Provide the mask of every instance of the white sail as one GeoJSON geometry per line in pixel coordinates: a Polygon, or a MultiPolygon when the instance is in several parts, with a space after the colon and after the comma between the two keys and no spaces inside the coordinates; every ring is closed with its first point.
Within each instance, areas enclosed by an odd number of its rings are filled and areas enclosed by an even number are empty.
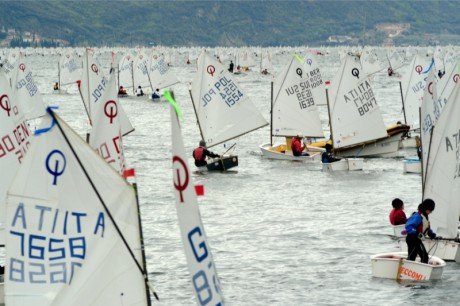
{"type": "Polygon", "coordinates": [[[97,151],[100,156],[116,170],[119,174],[123,174],[123,170],[125,169],[125,160],[123,150],[123,144],[121,130],[121,121],[120,123],[121,114],[124,113],[122,106],[118,101],[116,85],[115,74],[112,73],[105,91],[100,103],[95,105],[95,116],[92,121],[93,121],[89,145],[97,151]]]}
{"type": "Polygon", "coordinates": [[[375,51],[375,50],[369,48],[365,48],[362,53],[360,58],[361,62],[362,68],[365,74],[369,75],[373,74],[382,70],[383,68],[381,64],[375,51]]]}
{"type": "Polygon", "coordinates": [[[178,83],[180,82],[175,75],[169,70],[169,67],[167,62],[162,54],[153,53],[152,58],[151,56],[150,77],[151,83],[154,90],[159,89],[166,88],[178,83]]]}
{"type": "Polygon", "coordinates": [[[421,130],[420,134],[422,143],[422,147],[423,163],[422,168],[425,172],[428,159],[427,158],[430,145],[431,131],[432,128],[436,123],[438,117],[435,113],[436,105],[438,100],[436,80],[435,74],[435,70],[433,68],[429,73],[426,82],[427,86],[425,86],[424,94],[420,110],[421,122],[421,130]]]}
{"type": "Polygon", "coordinates": [[[30,132],[25,121],[25,117],[15,100],[13,100],[12,92],[7,80],[3,73],[0,73],[0,167],[2,174],[0,177],[0,245],[5,245],[5,236],[6,198],[7,190],[11,183],[24,157],[28,151],[30,144],[30,132]]]}
{"type": "Polygon", "coordinates": [[[209,147],[226,141],[267,125],[268,123],[249,99],[241,90],[229,72],[217,61],[205,52],[203,52],[198,59],[198,70],[192,83],[192,94],[194,106],[203,137],[209,147]]]}
{"type": "Polygon", "coordinates": [[[126,89],[133,88],[134,84],[133,67],[133,62],[134,58],[131,54],[127,54],[121,58],[118,65],[119,81],[119,86],[123,86],[126,89]]]}
{"type": "Polygon", "coordinates": [[[212,255],[211,250],[207,241],[195,193],[194,185],[190,169],[188,166],[181,132],[177,116],[173,107],[170,107],[171,111],[173,170],[173,180],[174,192],[176,200],[176,208],[182,240],[190,274],[192,281],[192,287],[196,296],[198,305],[223,305],[223,296],[212,255]]]}
{"type": "MultiPolygon", "coordinates": [[[[92,122],[96,114],[97,107],[102,101],[108,85],[108,80],[101,70],[100,65],[95,61],[92,50],[87,50],[86,54],[83,61],[83,71],[82,78],[79,89],[85,105],[85,107],[89,115],[92,122]]],[[[125,112],[120,107],[120,119],[122,135],[126,135],[134,130],[125,112]]],[[[115,87],[114,92],[116,95],[118,91],[115,87]]],[[[108,93],[112,95],[113,93],[108,93]]]]}
{"type": "Polygon", "coordinates": [[[434,200],[436,204],[436,208],[430,215],[431,226],[436,233],[444,237],[451,238],[457,237],[460,206],[460,122],[457,118],[460,118],[460,84],[456,84],[454,91],[434,127],[431,143],[424,190],[424,198],[430,198],[434,200]]]}
{"type": "Polygon", "coordinates": [[[395,71],[397,69],[401,68],[404,64],[404,60],[397,50],[393,50],[395,49],[391,50],[388,50],[387,53],[387,58],[389,62],[390,67],[395,71]]]}
{"type": "MultiPolygon", "coordinates": [[[[135,195],[131,186],[119,175],[61,119],[56,115],[56,124],[48,131],[36,136],[8,192],[7,207],[7,235],[5,289],[6,304],[11,306],[20,305],[44,306],[49,305],[147,305],[146,286],[138,263],[142,263],[139,226],[135,195]],[[122,242],[120,231],[127,243],[122,242]],[[111,216],[118,227],[117,231],[111,216]]],[[[47,115],[43,126],[49,126],[51,118],[47,115]]]]}
{"type": "Polygon", "coordinates": [[[317,80],[316,76],[320,69],[315,69],[311,70],[310,67],[297,56],[293,56],[290,61],[276,79],[274,83],[273,96],[272,121],[273,136],[293,136],[301,134],[310,137],[324,137],[320,119],[316,103],[316,98],[313,93],[315,87],[323,84],[321,79],[317,80]]]}
{"type": "MultiPolygon", "coordinates": [[[[268,72],[272,72],[273,70],[273,66],[271,56],[269,52],[267,51],[265,51],[265,52],[261,54],[262,59],[261,60],[261,65],[260,69],[262,72],[265,68],[268,72]]],[[[222,61],[222,58],[221,59],[222,61]]]]}
{"type": "Polygon", "coordinates": [[[74,51],[68,51],[60,57],[59,65],[59,69],[60,85],[63,86],[67,85],[74,84],[79,80],[82,73],[82,59],[78,57],[74,51]]]}
{"type": "Polygon", "coordinates": [[[438,94],[434,112],[436,119],[440,116],[442,110],[451,95],[456,83],[460,82],[460,76],[457,63],[453,63],[452,65],[447,65],[445,73],[442,78],[438,80],[437,85],[437,90],[438,94]]]}
{"type": "Polygon", "coordinates": [[[432,59],[425,56],[415,55],[402,78],[401,82],[403,93],[403,99],[406,123],[414,128],[418,128],[420,126],[419,119],[419,110],[423,96],[425,85],[425,80],[427,77],[432,59]]]}
{"type": "Polygon", "coordinates": [[[311,49],[310,52],[306,55],[305,62],[308,67],[309,72],[311,80],[309,80],[315,84],[314,88],[311,89],[315,100],[315,105],[327,105],[327,101],[325,93],[325,87],[323,78],[319,66],[318,61],[316,56],[311,49]]]}
{"type": "Polygon", "coordinates": [[[19,103],[21,108],[25,115],[26,119],[31,119],[39,117],[45,115],[45,105],[42,97],[38,89],[38,87],[33,77],[29,64],[25,59],[23,55],[21,54],[16,66],[14,76],[12,80],[13,93],[15,101],[19,103]]]}
{"type": "Polygon", "coordinates": [[[366,75],[363,75],[359,58],[353,55],[347,55],[338,73],[332,82],[331,87],[330,111],[331,131],[333,135],[333,144],[334,148],[338,148],[345,147],[377,139],[388,136],[387,134],[383,119],[369,80],[366,75]]]}
{"type": "Polygon", "coordinates": [[[145,91],[145,88],[151,88],[151,79],[149,73],[150,65],[150,61],[148,56],[143,52],[139,52],[137,56],[135,57],[133,65],[134,65],[133,69],[134,79],[134,86],[136,90],[140,85],[145,91]]]}

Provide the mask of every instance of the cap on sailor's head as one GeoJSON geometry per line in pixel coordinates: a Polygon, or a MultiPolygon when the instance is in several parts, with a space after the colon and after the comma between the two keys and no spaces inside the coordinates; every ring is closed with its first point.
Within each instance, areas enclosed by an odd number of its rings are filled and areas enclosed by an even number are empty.
{"type": "Polygon", "coordinates": [[[200,140],[199,145],[200,146],[205,147],[206,146],[206,142],[204,140],[200,140]]]}

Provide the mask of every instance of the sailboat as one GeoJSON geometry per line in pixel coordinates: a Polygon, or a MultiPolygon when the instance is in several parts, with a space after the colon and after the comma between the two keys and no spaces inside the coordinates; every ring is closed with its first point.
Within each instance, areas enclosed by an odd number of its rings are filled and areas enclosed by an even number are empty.
{"type": "MultiPolygon", "coordinates": [[[[331,140],[335,154],[345,157],[392,157],[397,156],[402,136],[409,130],[408,126],[398,124],[389,128],[385,128],[381,113],[367,75],[362,75],[360,61],[358,57],[354,55],[348,54],[343,61],[342,66],[331,85],[330,91],[328,90],[327,97],[331,92],[331,100],[328,96],[328,112],[330,120],[331,140]]],[[[324,147],[326,142],[320,142],[313,145],[324,147]]]]}
{"type": "MultiPolygon", "coordinates": [[[[268,123],[249,99],[242,91],[229,72],[216,60],[203,51],[198,59],[198,70],[192,83],[190,94],[192,102],[202,138],[206,143],[208,148],[228,141],[232,139],[268,125],[268,123]]],[[[231,155],[208,162],[207,170],[225,170],[238,164],[238,157],[231,155]]]]}
{"type": "MultiPolygon", "coordinates": [[[[422,118],[424,118],[422,127],[422,159],[422,175],[423,199],[432,198],[436,204],[435,210],[430,215],[431,228],[439,235],[445,238],[443,241],[427,239],[423,242],[427,250],[433,250],[434,255],[438,256],[445,260],[454,260],[460,263],[460,253],[458,235],[458,222],[460,214],[460,157],[458,153],[460,149],[460,124],[458,120],[460,116],[460,84],[456,84],[454,90],[437,121],[426,118],[434,118],[433,114],[422,108],[422,118]],[[424,131],[427,136],[423,136],[424,131]]],[[[404,243],[400,241],[402,249],[406,247],[404,243]]]]}
{"type": "Polygon", "coordinates": [[[153,90],[158,90],[169,87],[180,82],[175,75],[169,70],[169,66],[163,54],[159,54],[155,52],[152,55],[150,62],[151,62],[149,76],[153,90]]]}
{"type": "Polygon", "coordinates": [[[133,56],[129,53],[128,53],[121,58],[118,64],[118,86],[123,86],[126,90],[131,89],[133,94],[135,93],[134,83],[133,64],[133,56]]]}
{"type": "Polygon", "coordinates": [[[8,191],[6,221],[7,219],[5,297],[7,305],[150,305],[149,282],[140,239],[140,223],[133,188],[90,147],[52,110],[48,109],[48,113],[41,126],[8,191]]]}
{"type": "MultiPolygon", "coordinates": [[[[206,238],[204,227],[202,222],[195,192],[195,188],[189,167],[188,166],[178,116],[173,106],[171,106],[172,148],[172,164],[174,193],[176,201],[176,208],[182,240],[190,274],[191,275],[192,287],[197,300],[197,305],[224,305],[224,299],[211,250],[206,238]]],[[[170,97],[171,102],[175,104],[173,97],[170,97]]]]}
{"type": "Polygon", "coordinates": [[[324,136],[318,111],[316,105],[316,97],[313,93],[314,88],[322,84],[322,80],[317,81],[315,73],[318,70],[310,70],[303,60],[295,54],[290,61],[272,84],[271,89],[271,95],[272,99],[271,103],[270,138],[270,143],[264,144],[260,146],[263,156],[268,158],[285,160],[306,161],[320,160],[322,149],[313,147],[308,147],[310,156],[294,156],[290,146],[292,137],[298,135],[311,138],[323,138],[324,136]],[[273,146],[273,136],[286,137],[286,144],[273,146]]]}
{"type": "Polygon", "coordinates": [[[58,65],[58,89],[53,91],[56,93],[63,93],[64,91],[63,86],[70,86],[76,84],[80,77],[82,72],[82,66],[83,64],[81,59],[77,55],[74,51],[69,51],[61,55],[58,65]]]}

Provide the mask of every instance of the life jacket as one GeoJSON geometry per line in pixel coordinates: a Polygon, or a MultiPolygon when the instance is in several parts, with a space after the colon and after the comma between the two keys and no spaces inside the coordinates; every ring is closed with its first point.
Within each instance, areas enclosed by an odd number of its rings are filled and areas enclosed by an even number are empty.
{"type": "Polygon", "coordinates": [[[294,155],[300,155],[302,152],[302,148],[301,144],[300,139],[296,138],[293,138],[291,144],[291,149],[294,155]]]}
{"type": "Polygon", "coordinates": [[[195,149],[193,153],[195,160],[204,161],[205,161],[206,156],[205,156],[204,152],[204,148],[203,147],[199,147],[195,149]]]}

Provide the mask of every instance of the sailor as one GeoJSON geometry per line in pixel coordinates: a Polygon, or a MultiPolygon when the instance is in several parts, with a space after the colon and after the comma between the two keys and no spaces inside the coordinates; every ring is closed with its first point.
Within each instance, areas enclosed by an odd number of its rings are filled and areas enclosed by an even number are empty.
{"type": "Polygon", "coordinates": [[[137,90],[136,91],[136,95],[139,96],[143,96],[144,94],[143,90],[142,90],[141,86],[138,86],[137,90]]]}
{"type": "Polygon", "coordinates": [[[306,152],[302,152],[305,150],[306,150],[306,146],[305,142],[302,146],[302,140],[303,136],[299,134],[300,135],[298,135],[292,139],[291,144],[291,149],[294,156],[308,156],[310,155],[306,152]]]}
{"type": "Polygon", "coordinates": [[[206,158],[209,157],[213,158],[217,157],[221,157],[219,155],[207,150],[205,141],[201,140],[199,143],[199,147],[195,148],[192,155],[195,161],[195,166],[200,167],[206,166],[207,165],[206,158]]]}
{"type": "Polygon", "coordinates": [[[55,82],[53,88],[55,91],[59,90],[59,86],[58,82],[55,82]]]}
{"type": "Polygon", "coordinates": [[[127,94],[126,89],[122,86],[119,87],[118,95],[125,95],[127,94]]]}
{"type": "Polygon", "coordinates": [[[152,94],[152,100],[159,99],[160,97],[159,89],[157,88],[152,94]]]}
{"type": "Polygon", "coordinates": [[[405,224],[407,220],[406,216],[404,212],[404,205],[403,201],[398,198],[395,198],[392,202],[392,206],[393,208],[390,213],[389,215],[390,223],[393,225],[398,225],[405,224]]]}
{"type": "Polygon", "coordinates": [[[442,237],[438,236],[430,229],[430,225],[428,215],[434,210],[435,206],[435,202],[431,199],[425,199],[418,207],[418,212],[414,212],[407,221],[405,226],[405,230],[407,234],[406,238],[406,242],[408,247],[408,260],[416,261],[415,260],[418,254],[419,255],[422,263],[428,263],[428,254],[423,244],[422,240],[426,234],[432,239],[442,239],[442,237]]]}
{"type": "Polygon", "coordinates": [[[335,158],[332,153],[332,145],[328,143],[325,145],[325,149],[326,151],[322,153],[321,157],[322,163],[330,163],[335,162],[341,160],[340,158],[335,158]]]}
{"type": "Polygon", "coordinates": [[[388,69],[388,76],[392,76],[394,73],[393,69],[390,67],[388,69]]]}
{"type": "Polygon", "coordinates": [[[234,68],[234,64],[232,60],[229,65],[229,67],[228,71],[232,73],[233,73],[234,68]]]}

